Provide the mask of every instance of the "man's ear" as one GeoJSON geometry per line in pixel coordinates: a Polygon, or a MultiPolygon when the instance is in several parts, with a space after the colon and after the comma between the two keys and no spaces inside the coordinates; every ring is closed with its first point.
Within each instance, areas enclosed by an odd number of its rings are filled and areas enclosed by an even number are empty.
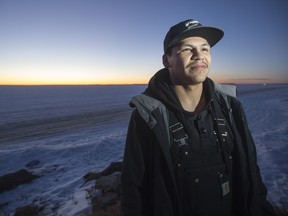
{"type": "Polygon", "coordinates": [[[162,58],[162,62],[165,68],[169,68],[170,65],[169,64],[168,58],[167,54],[163,54],[162,58]]]}

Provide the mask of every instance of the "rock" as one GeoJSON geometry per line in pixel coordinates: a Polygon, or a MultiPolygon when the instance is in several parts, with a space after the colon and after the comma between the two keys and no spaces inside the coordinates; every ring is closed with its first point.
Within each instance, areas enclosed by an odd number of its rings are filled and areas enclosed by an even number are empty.
{"type": "Polygon", "coordinates": [[[38,160],[33,160],[31,161],[24,166],[27,167],[29,169],[31,169],[37,167],[40,163],[40,161],[38,160]]]}
{"type": "Polygon", "coordinates": [[[25,206],[16,208],[16,210],[14,216],[35,216],[39,215],[39,212],[42,211],[39,207],[32,205],[29,205],[25,206]]]}
{"type": "Polygon", "coordinates": [[[96,172],[89,172],[83,176],[83,178],[85,181],[80,187],[84,186],[88,181],[95,180],[101,177],[102,176],[106,176],[110,175],[115,172],[120,172],[122,169],[122,162],[112,162],[110,165],[103,170],[99,172],[95,173],[96,172]]]}
{"type": "Polygon", "coordinates": [[[286,208],[284,204],[284,206],[273,206],[276,216],[288,216],[288,207],[286,203],[286,208]]]}
{"type": "Polygon", "coordinates": [[[100,196],[96,196],[92,198],[92,207],[94,210],[99,209],[104,209],[111,205],[116,204],[119,198],[119,197],[116,193],[112,192],[107,192],[105,193],[104,193],[100,196]]]}
{"type": "Polygon", "coordinates": [[[86,181],[94,180],[97,179],[102,176],[106,176],[110,175],[115,172],[119,171],[120,172],[122,168],[122,162],[112,162],[110,165],[103,170],[99,172],[95,173],[96,172],[90,172],[84,175],[83,178],[86,181]]]}
{"type": "Polygon", "coordinates": [[[103,209],[120,201],[120,197],[121,187],[120,178],[121,174],[119,173],[114,173],[114,174],[107,176],[100,177],[97,181],[96,179],[95,187],[95,191],[96,190],[100,191],[100,193],[95,193],[95,194],[91,196],[92,205],[93,209],[103,209]]]}
{"type": "Polygon", "coordinates": [[[120,194],[121,186],[121,173],[114,173],[114,174],[107,176],[100,177],[97,181],[96,179],[95,188],[97,189],[101,189],[103,193],[108,192],[112,192],[110,191],[120,194]]]}
{"type": "Polygon", "coordinates": [[[0,176],[0,193],[4,192],[4,191],[12,189],[17,186],[22,184],[29,183],[36,178],[40,177],[36,175],[34,175],[25,169],[21,169],[13,173],[5,174],[7,175],[0,176]]]}
{"type": "Polygon", "coordinates": [[[107,176],[112,174],[113,173],[119,171],[119,173],[122,169],[122,162],[112,162],[109,166],[102,171],[101,170],[101,175],[103,176],[107,176]]]}
{"type": "Polygon", "coordinates": [[[96,180],[95,185],[88,193],[90,197],[92,206],[92,215],[103,216],[120,216],[120,208],[121,186],[121,176],[122,162],[113,162],[101,172],[95,173],[91,172],[82,177],[86,180],[83,185],[88,181],[95,179],[96,180]]]}
{"type": "Polygon", "coordinates": [[[93,212],[88,216],[120,216],[120,202],[117,202],[117,203],[110,205],[104,208],[101,208],[93,209],[93,212]]]}

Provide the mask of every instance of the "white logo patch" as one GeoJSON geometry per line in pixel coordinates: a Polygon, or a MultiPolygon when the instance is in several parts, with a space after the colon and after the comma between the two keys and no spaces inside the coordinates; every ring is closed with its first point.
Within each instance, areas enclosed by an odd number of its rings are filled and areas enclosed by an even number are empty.
{"type": "Polygon", "coordinates": [[[185,26],[189,29],[198,25],[200,23],[198,21],[194,20],[190,21],[189,21],[185,23],[185,26]]]}

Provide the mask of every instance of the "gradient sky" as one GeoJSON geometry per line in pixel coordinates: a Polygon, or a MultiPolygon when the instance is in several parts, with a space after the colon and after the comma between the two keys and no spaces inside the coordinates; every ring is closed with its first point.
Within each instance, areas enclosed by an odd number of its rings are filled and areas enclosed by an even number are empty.
{"type": "Polygon", "coordinates": [[[209,76],[218,81],[235,82],[247,82],[251,81],[270,82],[288,82],[288,61],[287,54],[288,24],[288,0],[203,0],[199,1],[187,0],[141,0],[43,0],[0,0],[0,85],[13,84],[81,84],[147,83],[150,77],[158,70],[162,68],[163,40],[166,33],[172,25],[189,18],[193,18],[205,25],[218,27],[224,30],[225,34],[223,39],[212,49],[212,68],[209,76]]]}

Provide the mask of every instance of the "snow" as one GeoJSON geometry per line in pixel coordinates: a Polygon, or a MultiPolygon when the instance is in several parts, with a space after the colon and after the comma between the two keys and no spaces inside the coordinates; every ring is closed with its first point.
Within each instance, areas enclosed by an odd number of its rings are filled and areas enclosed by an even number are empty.
{"type": "MultiPolygon", "coordinates": [[[[44,206],[43,214],[48,216],[77,215],[90,211],[90,202],[87,191],[93,186],[94,182],[88,183],[80,187],[84,182],[82,176],[91,171],[100,171],[110,163],[122,160],[125,139],[130,113],[128,103],[130,98],[144,90],[145,86],[121,87],[116,92],[114,88],[109,94],[103,95],[106,91],[110,91],[108,87],[96,88],[98,95],[94,95],[95,88],[80,90],[73,89],[58,90],[58,98],[56,91],[44,100],[40,93],[31,90],[29,93],[21,91],[23,95],[8,93],[0,95],[0,101],[11,99],[10,103],[0,103],[0,176],[24,168],[31,161],[30,167],[26,169],[40,176],[31,183],[21,185],[12,190],[0,193],[0,215],[13,215],[15,208],[33,203],[40,206],[44,206]],[[26,133],[17,136],[26,127],[26,133]],[[53,127],[46,129],[53,122],[53,127]],[[29,101],[38,105],[33,106],[29,101]],[[71,124],[71,117],[74,121],[71,124]],[[78,100],[73,100],[74,96],[78,100]]],[[[258,163],[260,167],[263,179],[268,189],[268,197],[271,203],[288,206],[288,114],[288,85],[251,85],[247,86],[241,85],[239,89],[239,98],[243,104],[252,133],[257,147],[258,163]]]]}
{"type": "Polygon", "coordinates": [[[257,148],[258,162],[261,172],[263,180],[268,189],[268,199],[273,203],[288,208],[288,108],[288,86],[271,86],[267,85],[260,88],[261,91],[257,91],[252,94],[244,95],[239,97],[244,107],[250,128],[257,148]]]}

